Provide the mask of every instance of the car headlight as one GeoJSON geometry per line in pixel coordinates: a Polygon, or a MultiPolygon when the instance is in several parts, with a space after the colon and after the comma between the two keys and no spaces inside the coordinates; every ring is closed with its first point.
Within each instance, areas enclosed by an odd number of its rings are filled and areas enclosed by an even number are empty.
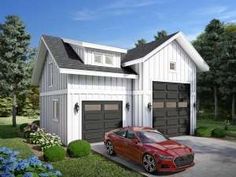
{"type": "Polygon", "coordinates": [[[162,160],[173,160],[173,156],[163,155],[159,155],[159,158],[162,160]]]}

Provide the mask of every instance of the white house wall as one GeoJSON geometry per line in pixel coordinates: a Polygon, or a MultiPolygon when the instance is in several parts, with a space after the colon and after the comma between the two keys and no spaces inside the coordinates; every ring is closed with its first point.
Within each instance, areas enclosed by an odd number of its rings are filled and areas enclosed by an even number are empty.
{"type": "Polygon", "coordinates": [[[67,75],[65,74],[60,74],[58,69],[51,56],[48,54],[45,61],[44,68],[43,67],[40,83],[40,123],[42,128],[51,133],[54,133],[60,136],[64,144],[67,140],[66,130],[67,126],[66,127],[67,111],[67,91],[66,93],[67,85],[67,75]],[[52,110],[53,112],[53,101],[54,99],[58,99],[59,103],[59,112],[60,118],[59,116],[59,121],[57,122],[52,119],[53,115],[52,110]],[[49,68],[49,63],[53,63],[53,85],[49,86],[48,78],[49,68]]]}
{"type": "Polygon", "coordinates": [[[68,142],[77,139],[82,139],[82,101],[90,101],[94,100],[111,101],[111,100],[118,101],[122,101],[123,111],[123,126],[132,125],[132,87],[132,83],[131,79],[116,78],[104,77],[91,76],[73,75],[69,75],[68,80],[68,118],[67,122],[68,132],[68,142]],[[74,106],[77,102],[80,107],[78,114],[74,112],[74,106]],[[126,103],[130,103],[130,110],[128,111],[125,107],[126,103]]]}
{"type": "Polygon", "coordinates": [[[158,81],[178,83],[189,83],[191,88],[191,95],[190,100],[191,104],[190,109],[190,127],[192,134],[196,126],[196,111],[194,105],[196,101],[196,66],[191,59],[180,46],[176,41],[174,41],[168,45],[161,50],[150,58],[144,62],[139,64],[134,65],[133,68],[139,75],[139,79],[133,80],[134,84],[133,83],[134,94],[133,98],[134,108],[133,116],[134,120],[134,125],[143,126],[152,126],[153,119],[152,118],[152,112],[147,109],[148,102],[152,103],[152,81],[158,81]],[[176,71],[174,72],[169,70],[169,61],[176,61],[176,71]]]}

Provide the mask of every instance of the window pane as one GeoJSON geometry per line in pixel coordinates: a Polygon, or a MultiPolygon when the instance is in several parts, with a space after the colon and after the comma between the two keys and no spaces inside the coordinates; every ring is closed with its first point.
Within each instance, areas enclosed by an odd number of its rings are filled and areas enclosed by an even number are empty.
{"type": "Polygon", "coordinates": [[[94,56],[94,62],[97,63],[102,63],[102,55],[96,54],[94,56]]]}
{"type": "Polygon", "coordinates": [[[176,108],[176,102],[166,102],[166,107],[169,108],[176,108]]]}
{"type": "Polygon", "coordinates": [[[52,86],[53,84],[53,64],[51,63],[49,64],[48,77],[48,82],[49,86],[52,86]]]}
{"type": "Polygon", "coordinates": [[[176,70],[176,63],[174,62],[170,62],[170,70],[176,70]]]}
{"type": "Polygon", "coordinates": [[[128,139],[132,139],[136,138],[134,132],[130,131],[127,132],[127,137],[128,139]]]}
{"type": "Polygon", "coordinates": [[[53,102],[53,119],[58,119],[59,117],[59,101],[55,100],[53,102]]]}
{"type": "Polygon", "coordinates": [[[90,104],[92,105],[85,105],[85,111],[100,111],[101,109],[101,105],[99,104],[92,104],[94,105],[90,104]]]}
{"type": "Polygon", "coordinates": [[[113,65],[113,60],[112,56],[105,56],[105,63],[111,65],[113,65]]]}
{"type": "Polygon", "coordinates": [[[104,109],[107,110],[119,110],[119,105],[117,104],[105,104],[104,109]]]}
{"type": "Polygon", "coordinates": [[[153,108],[163,108],[164,106],[164,102],[154,102],[153,104],[153,108]]]}
{"type": "Polygon", "coordinates": [[[120,130],[116,132],[113,132],[119,136],[124,137],[126,136],[126,131],[124,130],[120,130]]]}
{"type": "Polygon", "coordinates": [[[178,105],[178,107],[187,107],[187,102],[179,102],[178,105]]]}

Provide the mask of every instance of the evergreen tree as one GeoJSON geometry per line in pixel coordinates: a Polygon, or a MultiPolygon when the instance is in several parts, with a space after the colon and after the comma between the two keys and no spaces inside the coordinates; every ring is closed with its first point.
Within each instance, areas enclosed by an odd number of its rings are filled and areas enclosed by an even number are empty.
{"type": "Polygon", "coordinates": [[[162,38],[167,36],[168,35],[166,31],[164,30],[162,30],[158,32],[156,33],[158,34],[154,35],[155,40],[159,40],[162,39],[162,38]]]}
{"type": "Polygon", "coordinates": [[[143,46],[141,45],[146,44],[146,40],[142,38],[143,39],[138,40],[135,44],[136,47],[143,46]]]}
{"type": "Polygon", "coordinates": [[[203,84],[203,86],[210,88],[213,93],[214,101],[214,114],[216,119],[218,116],[218,88],[219,88],[222,81],[220,66],[222,63],[222,51],[221,44],[223,40],[224,27],[223,23],[216,19],[214,19],[210,21],[210,22],[206,27],[204,33],[199,36],[193,43],[193,44],[198,51],[208,64],[210,67],[210,71],[205,73],[202,73],[198,75],[198,82],[203,84]]]}
{"type": "Polygon", "coordinates": [[[30,40],[30,35],[26,31],[25,26],[18,16],[7,16],[4,24],[0,24],[0,67],[1,65],[0,74],[0,81],[1,79],[0,87],[0,91],[2,95],[10,96],[13,100],[12,107],[12,122],[13,126],[16,126],[16,120],[17,98],[21,91],[24,90],[27,84],[24,79],[28,71],[26,66],[25,68],[25,61],[27,57],[27,51],[30,40]]]}

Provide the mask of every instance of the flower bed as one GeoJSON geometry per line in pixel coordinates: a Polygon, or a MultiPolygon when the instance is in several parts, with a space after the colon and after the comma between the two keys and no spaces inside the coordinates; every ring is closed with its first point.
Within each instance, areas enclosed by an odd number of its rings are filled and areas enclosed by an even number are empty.
{"type": "Polygon", "coordinates": [[[0,176],[3,177],[57,177],[62,176],[61,172],[57,170],[55,170],[51,164],[40,161],[37,156],[32,156],[26,159],[22,159],[18,157],[18,152],[13,150],[6,147],[0,147],[0,176]]]}

